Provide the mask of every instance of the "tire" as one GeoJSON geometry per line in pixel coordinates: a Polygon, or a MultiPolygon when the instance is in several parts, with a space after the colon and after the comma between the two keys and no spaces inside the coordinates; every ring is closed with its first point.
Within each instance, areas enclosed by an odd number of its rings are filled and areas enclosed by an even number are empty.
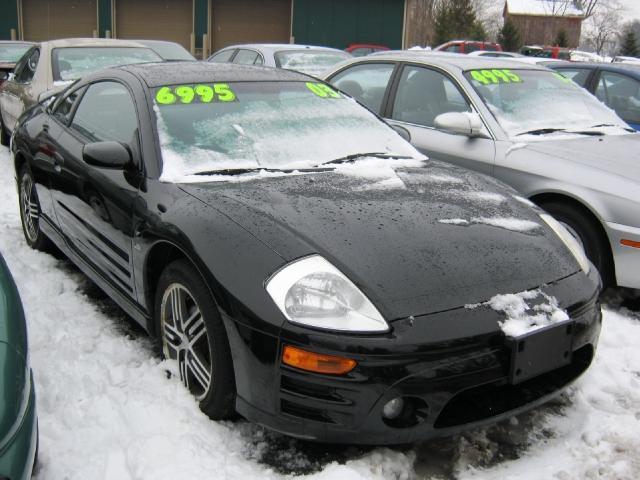
{"type": "Polygon", "coordinates": [[[24,166],[20,171],[18,179],[19,205],[23,233],[26,241],[29,246],[34,249],[44,251],[48,251],[51,245],[49,240],[40,229],[40,206],[32,174],[28,167],[24,166]]]}
{"type": "Polygon", "coordinates": [[[594,265],[600,273],[604,287],[613,286],[615,282],[613,271],[613,261],[607,238],[602,231],[601,226],[587,213],[572,205],[558,202],[548,202],[540,204],[540,207],[544,209],[567,228],[571,234],[575,236],[582,245],[588,258],[594,265]]]}
{"type": "Polygon", "coordinates": [[[194,267],[185,260],[178,260],[168,265],[161,274],[156,291],[154,313],[157,331],[158,346],[164,358],[177,360],[181,381],[199,402],[200,409],[213,420],[229,419],[233,417],[236,394],[233,365],[226,331],[216,305],[207,287],[194,267]]]}
{"type": "Polygon", "coordinates": [[[10,135],[4,124],[1,114],[0,115],[0,145],[8,147],[10,142],[10,135]]]}

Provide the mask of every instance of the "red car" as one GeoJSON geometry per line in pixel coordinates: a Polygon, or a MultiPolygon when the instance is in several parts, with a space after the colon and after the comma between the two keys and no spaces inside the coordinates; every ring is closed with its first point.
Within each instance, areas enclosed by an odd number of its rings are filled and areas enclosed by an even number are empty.
{"type": "Polygon", "coordinates": [[[558,59],[570,61],[571,59],[571,54],[572,50],[566,48],[555,46],[546,46],[540,51],[535,54],[536,57],[540,57],[558,59]]]}
{"type": "Polygon", "coordinates": [[[467,54],[477,50],[491,51],[502,51],[502,48],[500,44],[492,42],[461,40],[456,40],[445,43],[435,48],[433,50],[467,54]]]}
{"type": "Polygon", "coordinates": [[[344,50],[349,53],[355,57],[365,56],[375,52],[386,51],[390,49],[386,46],[373,44],[351,44],[344,50]]]}

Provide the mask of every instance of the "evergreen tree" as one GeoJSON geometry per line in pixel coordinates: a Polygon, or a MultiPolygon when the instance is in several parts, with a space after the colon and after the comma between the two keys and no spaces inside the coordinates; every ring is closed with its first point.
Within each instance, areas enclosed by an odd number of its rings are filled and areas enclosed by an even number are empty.
{"type": "Polygon", "coordinates": [[[504,50],[510,52],[516,52],[520,49],[521,45],[521,39],[520,34],[517,28],[513,22],[509,19],[507,19],[503,27],[498,34],[498,43],[500,43],[504,50]]]}
{"type": "Polygon", "coordinates": [[[565,48],[568,47],[568,40],[566,31],[562,28],[557,34],[556,38],[554,42],[554,45],[565,48]]]}
{"type": "Polygon", "coordinates": [[[456,0],[443,3],[436,16],[435,23],[436,44],[441,44],[454,39],[469,39],[484,40],[487,36],[486,32],[482,24],[477,20],[473,5],[471,0],[456,0]]]}
{"type": "Polygon", "coordinates": [[[622,43],[620,50],[620,55],[625,56],[636,57],[640,56],[640,51],[636,37],[634,31],[629,28],[625,33],[623,38],[622,43]]]}

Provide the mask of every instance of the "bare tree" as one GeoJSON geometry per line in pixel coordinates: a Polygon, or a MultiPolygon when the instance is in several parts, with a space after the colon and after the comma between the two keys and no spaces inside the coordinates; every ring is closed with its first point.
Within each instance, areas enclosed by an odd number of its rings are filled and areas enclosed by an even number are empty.
{"type": "Polygon", "coordinates": [[[413,46],[417,45],[422,46],[432,45],[435,35],[435,19],[440,8],[450,0],[414,0],[413,2],[409,2],[407,15],[408,19],[408,29],[409,27],[408,38],[409,46],[413,46]]]}
{"type": "Polygon", "coordinates": [[[597,4],[597,7],[590,14],[584,25],[583,39],[583,43],[594,50],[600,55],[614,53],[619,35],[623,9],[617,0],[606,0],[597,4]]]}
{"type": "Polygon", "coordinates": [[[604,2],[601,0],[577,0],[576,2],[579,7],[583,10],[585,18],[589,18],[596,14],[600,3],[609,3],[605,0],[604,2]]]}

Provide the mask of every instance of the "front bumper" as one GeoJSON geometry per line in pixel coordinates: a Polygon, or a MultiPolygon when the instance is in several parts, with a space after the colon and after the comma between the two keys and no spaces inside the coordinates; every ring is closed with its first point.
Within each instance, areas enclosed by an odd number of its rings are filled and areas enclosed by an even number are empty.
{"type": "Polygon", "coordinates": [[[315,441],[356,444],[402,444],[447,435],[512,416],[541,404],[560,392],[587,369],[593,358],[601,326],[601,313],[598,301],[599,278],[594,271],[589,281],[580,273],[542,289],[559,299],[572,299],[568,305],[562,304],[575,322],[573,333],[573,355],[571,363],[516,385],[509,383],[510,351],[498,326],[499,314],[488,308],[460,309],[392,322],[392,331],[386,335],[361,337],[315,332],[287,324],[279,339],[242,328],[229,336],[234,357],[238,390],[237,409],[247,419],[288,435],[315,441]],[[321,375],[302,371],[281,364],[279,360],[284,343],[321,353],[347,356],[358,361],[356,369],[344,376],[321,375]],[[401,396],[410,407],[399,421],[386,421],[381,413],[386,402],[401,396]],[[253,354],[238,363],[238,349],[251,344],[253,354]],[[238,373],[238,364],[247,371],[238,373]]]}
{"type": "Polygon", "coordinates": [[[30,387],[29,402],[20,426],[18,430],[11,441],[0,454],[0,477],[5,477],[14,480],[26,480],[31,478],[36,458],[36,453],[38,438],[36,401],[33,375],[31,372],[30,379],[30,387]]]}
{"type": "Polygon", "coordinates": [[[618,286],[632,288],[640,288],[640,249],[623,245],[619,242],[624,239],[640,242],[640,228],[609,222],[605,222],[605,229],[611,245],[615,268],[616,282],[618,286]]]}

